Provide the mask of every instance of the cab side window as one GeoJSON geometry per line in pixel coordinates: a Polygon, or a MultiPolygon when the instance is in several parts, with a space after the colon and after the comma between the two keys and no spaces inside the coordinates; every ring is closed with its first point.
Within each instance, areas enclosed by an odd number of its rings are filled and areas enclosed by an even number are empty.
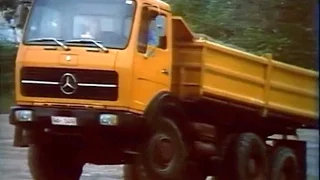
{"type": "MultiPolygon", "coordinates": [[[[163,27],[159,24],[158,24],[156,20],[157,16],[161,15],[165,15],[163,14],[159,14],[159,12],[157,11],[151,10],[145,7],[142,12],[142,16],[140,26],[139,34],[138,51],[141,53],[145,53],[147,49],[147,46],[153,46],[162,49],[166,49],[167,47],[167,36],[160,36],[159,32],[163,27]]],[[[165,24],[166,22],[166,17],[165,19],[165,24]]]]}
{"type": "Polygon", "coordinates": [[[148,34],[148,39],[147,44],[150,45],[157,47],[159,44],[159,36],[157,34],[157,28],[156,21],[153,19],[151,19],[149,23],[148,34]]]}

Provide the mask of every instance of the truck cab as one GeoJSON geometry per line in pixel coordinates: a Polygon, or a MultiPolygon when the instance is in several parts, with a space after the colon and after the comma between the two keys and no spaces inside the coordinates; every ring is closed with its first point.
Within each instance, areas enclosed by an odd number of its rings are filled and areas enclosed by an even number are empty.
{"type": "Polygon", "coordinates": [[[126,109],[135,112],[140,112],[144,110],[149,100],[154,96],[154,92],[170,89],[170,77],[167,73],[170,69],[172,53],[170,40],[172,35],[170,27],[170,22],[171,15],[169,6],[159,1],[133,1],[113,0],[109,2],[96,0],[88,2],[58,1],[35,1],[33,4],[27,21],[26,21],[23,39],[18,52],[16,74],[17,104],[26,104],[31,103],[40,105],[44,104],[91,107],[103,109],[107,108],[126,109]],[[141,86],[151,90],[142,94],[139,90],[141,86]],[[66,80],[72,83],[65,86],[66,80]]]}
{"type": "Polygon", "coordinates": [[[23,27],[23,34],[16,59],[15,78],[15,93],[16,105],[11,108],[10,123],[16,126],[15,141],[15,146],[29,146],[29,151],[33,157],[29,159],[31,172],[35,179],[40,179],[52,176],[62,179],[69,175],[76,179],[82,166],[88,162],[99,164],[118,164],[129,162],[135,144],[141,141],[144,131],[143,114],[150,102],[159,92],[169,91],[171,84],[170,74],[172,55],[172,45],[171,10],[169,5],[161,1],[147,0],[87,0],[83,1],[69,0],[36,0],[32,1],[21,1],[18,7],[16,19],[17,27],[23,27]],[[67,164],[74,159],[78,160],[74,171],[66,167],[64,171],[71,170],[64,175],[54,172],[55,176],[50,173],[39,175],[38,163],[42,166],[51,162],[50,156],[63,160],[67,164]],[[68,154],[70,159],[47,148],[61,149],[61,144],[68,144],[65,137],[73,142],[62,149],[77,150],[78,156],[68,154]],[[39,162],[39,151],[47,154],[45,162],[39,162]]]}
{"type": "Polygon", "coordinates": [[[15,146],[29,146],[29,165],[32,176],[37,180],[49,179],[74,180],[79,179],[84,163],[103,164],[125,164],[125,180],[202,180],[211,175],[226,180],[251,180],[264,179],[277,180],[284,175],[291,180],[303,180],[305,176],[305,142],[288,140],[287,135],[296,136],[297,128],[315,126],[318,115],[316,108],[318,100],[317,89],[318,73],[276,61],[270,55],[262,57],[202,39],[197,39],[181,17],[174,17],[168,4],[159,0],[35,0],[31,2],[21,1],[16,19],[17,27],[23,27],[23,34],[16,59],[15,76],[15,93],[16,105],[11,108],[10,123],[16,127],[15,146]],[[272,145],[265,143],[273,134],[282,134],[283,140],[272,140],[272,145]]]}

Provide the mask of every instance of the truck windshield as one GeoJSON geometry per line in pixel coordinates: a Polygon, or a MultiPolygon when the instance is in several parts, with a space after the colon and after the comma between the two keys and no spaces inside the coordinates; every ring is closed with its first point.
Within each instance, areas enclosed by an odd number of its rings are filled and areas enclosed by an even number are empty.
{"type": "MultiPolygon", "coordinates": [[[[46,44],[56,45],[56,43],[49,41],[29,41],[33,39],[46,38],[52,38],[59,39],[60,42],[81,39],[91,39],[100,42],[105,47],[109,48],[124,49],[127,45],[130,37],[132,24],[136,3],[132,0],[35,0],[25,32],[23,40],[24,44],[46,44]]],[[[74,41],[67,46],[94,46],[94,44],[86,43],[80,43],[84,41],[74,41]]]]}

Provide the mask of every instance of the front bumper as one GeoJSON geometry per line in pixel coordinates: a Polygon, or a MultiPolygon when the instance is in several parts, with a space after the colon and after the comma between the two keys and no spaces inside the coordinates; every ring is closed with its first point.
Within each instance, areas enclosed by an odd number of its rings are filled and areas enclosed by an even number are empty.
{"type": "MultiPolygon", "coordinates": [[[[23,129],[40,131],[63,134],[75,134],[82,135],[91,133],[92,134],[102,133],[103,134],[110,134],[122,136],[130,136],[135,135],[140,132],[143,127],[143,119],[138,115],[129,112],[112,110],[81,109],[69,108],[38,107],[28,106],[15,106],[11,108],[9,118],[10,124],[23,128],[23,129]],[[67,117],[71,117],[76,119],[76,125],[54,125],[52,122],[52,116],[67,117]],[[20,110],[28,110],[32,112],[31,119],[20,121],[16,116],[16,112],[20,110]],[[116,124],[101,123],[101,114],[107,115],[111,115],[116,117],[116,124]]],[[[112,136],[116,138],[116,136],[112,136]]]]}
{"type": "Polygon", "coordinates": [[[14,142],[13,146],[18,147],[26,147],[31,144],[44,143],[44,144],[56,141],[66,141],[82,148],[81,152],[79,156],[82,161],[97,164],[122,164],[125,162],[131,162],[135,154],[137,146],[143,137],[144,122],[142,118],[138,115],[128,112],[112,110],[81,109],[71,108],[35,107],[34,106],[15,106],[11,108],[9,118],[10,124],[16,126],[15,129],[14,142]],[[73,117],[76,118],[77,124],[72,126],[68,125],[53,125],[51,116],[73,117]],[[107,123],[101,123],[100,118],[100,114],[115,115],[117,118],[117,123],[111,125],[107,123]],[[32,111],[32,118],[26,118],[22,121],[18,119],[15,112],[21,110],[27,110],[32,111]]]}

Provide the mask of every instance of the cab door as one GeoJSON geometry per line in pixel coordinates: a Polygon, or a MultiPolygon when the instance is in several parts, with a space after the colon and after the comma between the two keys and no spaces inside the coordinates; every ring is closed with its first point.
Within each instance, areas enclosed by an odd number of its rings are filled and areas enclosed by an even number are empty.
{"type": "Polygon", "coordinates": [[[154,96],[161,91],[165,91],[170,89],[171,81],[171,74],[170,74],[172,58],[171,44],[168,43],[172,32],[169,30],[170,24],[169,18],[171,18],[170,14],[165,11],[155,8],[146,6],[141,9],[141,14],[139,32],[137,43],[137,47],[135,51],[133,65],[133,108],[137,110],[143,110],[154,96]]]}

